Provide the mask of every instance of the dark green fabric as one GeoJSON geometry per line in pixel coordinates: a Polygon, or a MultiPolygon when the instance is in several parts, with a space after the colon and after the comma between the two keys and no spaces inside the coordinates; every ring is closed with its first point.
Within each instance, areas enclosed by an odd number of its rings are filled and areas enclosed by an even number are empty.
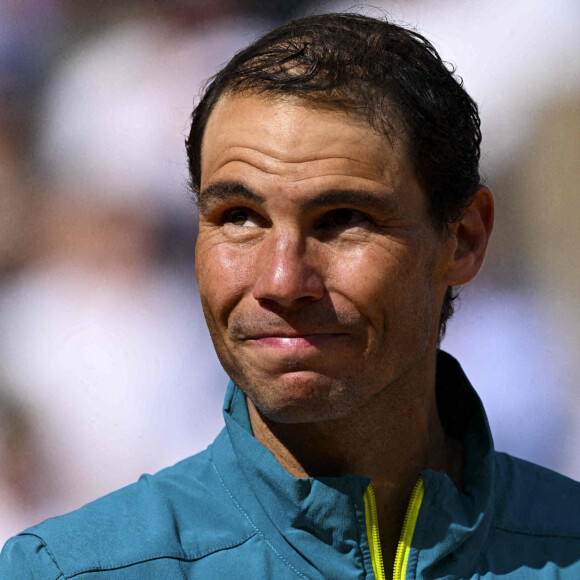
{"type": "MultiPolygon", "coordinates": [[[[65,516],[51,519],[8,541],[0,555],[0,579],[32,579],[55,580],[60,578],[111,579],[273,579],[308,578],[312,579],[373,578],[365,526],[363,494],[370,480],[362,475],[334,478],[295,478],[286,473],[270,452],[252,436],[244,395],[230,383],[224,408],[226,427],[209,449],[153,476],[145,475],[137,482],[65,516]]],[[[580,484],[535,465],[495,452],[483,408],[456,361],[442,352],[438,359],[437,390],[441,416],[448,431],[463,438],[466,451],[462,493],[457,490],[446,474],[424,471],[425,493],[410,553],[407,578],[536,580],[545,579],[578,580],[580,576],[580,484]]]]}

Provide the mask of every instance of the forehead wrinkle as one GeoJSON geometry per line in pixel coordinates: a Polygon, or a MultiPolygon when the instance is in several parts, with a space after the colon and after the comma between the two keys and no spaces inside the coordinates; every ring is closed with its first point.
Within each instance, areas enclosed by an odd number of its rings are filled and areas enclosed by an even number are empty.
{"type": "MultiPolygon", "coordinates": [[[[387,195],[403,193],[414,186],[414,172],[409,170],[409,161],[399,141],[391,142],[361,122],[357,122],[348,115],[339,115],[336,111],[322,112],[299,106],[284,110],[276,107],[272,114],[273,124],[269,123],[264,108],[250,110],[251,116],[243,115],[246,109],[237,110],[237,106],[248,104],[248,99],[227,99],[217,104],[224,108],[220,115],[226,114],[213,138],[213,157],[202,171],[202,182],[237,181],[241,175],[244,182],[256,190],[290,194],[292,198],[305,194],[309,196],[325,190],[357,190],[380,191],[387,195]],[[330,122],[321,124],[320,131],[313,130],[316,124],[309,123],[310,119],[319,120],[321,116],[330,122]],[[347,128],[345,132],[334,130],[334,126],[347,128]],[[234,131],[224,130],[232,122],[234,131]]],[[[208,126],[219,121],[214,110],[208,126]]],[[[205,136],[205,147],[209,145],[210,131],[205,136]]]]}
{"type": "Polygon", "coordinates": [[[381,181],[397,164],[402,152],[398,140],[393,143],[375,131],[363,120],[341,111],[323,111],[300,102],[273,101],[254,96],[227,96],[219,100],[209,120],[203,145],[203,153],[207,153],[210,135],[214,141],[213,170],[205,171],[206,175],[217,173],[231,161],[246,163],[264,173],[282,176],[287,175],[293,180],[309,178],[311,163],[315,174],[320,166],[317,162],[333,165],[343,164],[342,171],[351,169],[353,176],[366,176],[381,181]],[[225,130],[229,123],[233,124],[232,129],[225,130]],[[258,139],[254,138],[255,133],[262,136],[258,139]]]}
{"type": "Polygon", "coordinates": [[[298,153],[301,157],[297,159],[279,159],[253,148],[239,147],[233,147],[226,150],[213,174],[221,172],[231,163],[240,163],[251,166],[260,172],[270,176],[285,177],[294,182],[299,182],[315,178],[329,176],[341,176],[380,182],[384,179],[389,160],[384,159],[380,165],[353,157],[343,156],[328,156],[318,153],[310,157],[304,157],[303,153],[298,153]],[[369,168],[374,169],[369,178],[369,168]],[[243,150],[243,154],[238,150],[243,150]]]}

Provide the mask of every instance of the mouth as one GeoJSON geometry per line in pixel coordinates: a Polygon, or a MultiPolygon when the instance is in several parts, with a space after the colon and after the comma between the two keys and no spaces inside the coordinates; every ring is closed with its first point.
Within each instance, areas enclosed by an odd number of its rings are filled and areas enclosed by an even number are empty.
{"type": "Polygon", "coordinates": [[[290,349],[305,349],[314,347],[319,348],[344,336],[344,333],[317,333],[313,334],[276,333],[272,334],[266,334],[248,337],[245,342],[261,347],[292,350],[290,349]]]}

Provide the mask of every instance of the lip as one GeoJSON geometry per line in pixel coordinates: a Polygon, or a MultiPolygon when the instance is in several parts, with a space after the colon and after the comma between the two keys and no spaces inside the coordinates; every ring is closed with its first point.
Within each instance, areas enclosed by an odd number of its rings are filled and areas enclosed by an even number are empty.
{"type": "Polygon", "coordinates": [[[283,335],[285,334],[277,334],[265,335],[248,338],[247,342],[263,347],[289,350],[294,349],[303,349],[315,347],[320,347],[345,335],[341,333],[328,333],[326,334],[303,334],[299,335],[293,334],[283,335]]]}

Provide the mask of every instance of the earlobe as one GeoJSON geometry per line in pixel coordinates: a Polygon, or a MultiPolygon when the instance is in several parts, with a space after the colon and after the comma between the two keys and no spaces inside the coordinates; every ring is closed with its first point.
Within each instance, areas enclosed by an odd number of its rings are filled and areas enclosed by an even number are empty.
{"type": "Polygon", "coordinates": [[[482,185],[474,196],[472,202],[464,211],[461,217],[449,227],[452,236],[456,242],[454,254],[450,259],[449,267],[447,271],[447,284],[452,286],[464,284],[473,279],[480,269],[482,264],[493,225],[494,215],[494,201],[490,190],[482,185]]]}

